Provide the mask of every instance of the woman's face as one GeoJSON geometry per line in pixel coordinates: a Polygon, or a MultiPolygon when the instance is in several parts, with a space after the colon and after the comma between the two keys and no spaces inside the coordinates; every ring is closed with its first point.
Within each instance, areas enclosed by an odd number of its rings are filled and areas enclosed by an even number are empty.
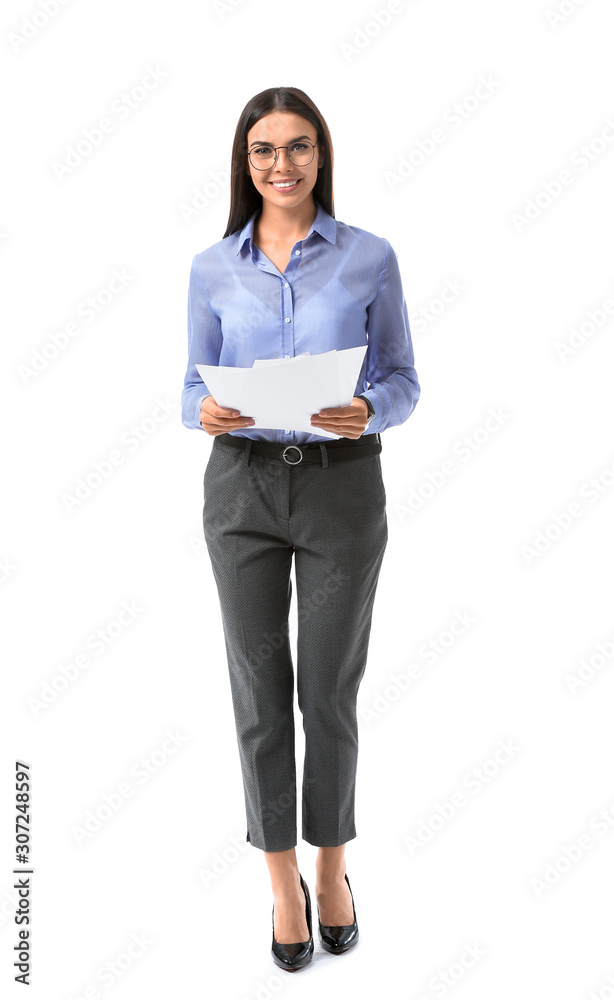
{"type": "MultiPolygon", "coordinates": [[[[318,168],[324,164],[324,154],[316,144],[311,163],[304,165],[297,165],[289,160],[286,149],[277,149],[277,161],[267,169],[255,169],[248,158],[249,171],[255,187],[262,194],[263,200],[269,201],[272,205],[297,207],[300,203],[309,198],[317,180],[318,168]],[[296,181],[296,186],[286,190],[275,187],[275,182],[296,181]]],[[[316,143],[317,135],[315,126],[304,118],[294,113],[286,112],[272,112],[262,118],[248,131],[247,138],[248,151],[256,148],[265,143],[274,147],[290,145],[304,137],[312,143],[316,143]]]]}

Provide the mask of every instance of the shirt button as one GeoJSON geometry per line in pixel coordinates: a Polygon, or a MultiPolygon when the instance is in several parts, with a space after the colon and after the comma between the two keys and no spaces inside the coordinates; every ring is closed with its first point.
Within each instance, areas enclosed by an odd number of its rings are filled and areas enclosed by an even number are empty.
{"type": "Polygon", "coordinates": [[[287,353],[285,356],[286,359],[290,357],[287,353]]]}
{"type": "Polygon", "coordinates": [[[287,282],[285,282],[285,287],[287,288],[289,287],[289,283],[287,282]]]}
{"type": "Polygon", "coordinates": [[[296,250],[295,253],[295,255],[300,255],[301,251],[300,250],[296,250]]]}
{"type": "Polygon", "coordinates": [[[286,317],[285,320],[286,323],[292,322],[291,321],[290,317],[286,317]]]}
{"type": "Polygon", "coordinates": [[[290,430],[286,429],[285,432],[287,434],[291,433],[290,432],[290,430]]]}

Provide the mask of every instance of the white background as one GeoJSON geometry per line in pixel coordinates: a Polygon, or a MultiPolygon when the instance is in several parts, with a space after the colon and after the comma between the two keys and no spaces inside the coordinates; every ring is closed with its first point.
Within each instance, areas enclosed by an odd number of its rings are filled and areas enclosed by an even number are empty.
{"type": "MultiPolygon", "coordinates": [[[[409,0],[375,20],[381,4],[236,2],[232,4],[73,0],[46,18],[32,0],[3,4],[1,277],[4,361],[0,373],[3,456],[0,601],[4,628],[0,958],[4,994],[14,975],[14,761],[29,761],[32,775],[32,996],[36,998],[214,996],[231,1000],[308,993],[427,998],[614,997],[612,956],[614,619],[611,582],[614,461],[611,378],[614,360],[612,8],[608,0],[557,3],[409,0]],[[310,968],[292,977],[271,963],[271,887],[261,852],[244,843],[245,813],[218,599],[202,532],[202,479],[213,439],[182,426],[179,405],[187,357],[187,287],[192,256],[223,237],[228,217],[230,151],[239,113],[254,93],[282,83],[306,90],[330,126],[335,151],[335,217],[388,238],[399,256],[422,395],[408,422],[384,432],[382,458],[388,502],[389,542],[376,599],[368,665],[361,689],[356,838],[345,851],[361,934],[360,944],[341,959],[317,949],[310,968]],[[114,269],[130,276],[123,290],[53,352],[84,300],[105,290],[114,269]],[[110,115],[115,129],[60,178],[56,168],[88,130],[110,115]],[[71,510],[65,498],[117,449],[123,461],[71,510]],[[125,118],[110,109],[143,81],[150,66],[162,77],[125,118]],[[123,601],[140,609],[129,625],[115,627],[123,601]],[[112,641],[97,655],[87,641],[100,628],[112,641]],[[418,148],[439,127],[446,137],[427,155],[418,148]],[[76,833],[98,810],[105,819],[80,841],[76,833]],[[146,782],[133,770],[143,758],[154,761],[146,782]],[[447,303],[440,297],[447,281],[463,288],[447,303]],[[455,636],[448,629],[463,613],[473,620],[455,636]],[[105,795],[122,802],[105,817],[105,795]],[[147,948],[127,950],[140,934],[147,948]],[[182,739],[170,754],[169,731],[182,739]],[[88,666],[67,670],[84,653],[88,666]]],[[[298,839],[297,856],[313,897],[315,848],[298,839]]],[[[297,713],[299,788],[304,745],[297,713]]]]}

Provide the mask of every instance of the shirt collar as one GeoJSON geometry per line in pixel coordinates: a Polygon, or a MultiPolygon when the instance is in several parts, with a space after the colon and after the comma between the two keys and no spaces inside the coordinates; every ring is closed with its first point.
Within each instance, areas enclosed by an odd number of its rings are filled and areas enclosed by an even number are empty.
{"type": "MultiPolygon", "coordinates": [[[[315,230],[329,242],[334,245],[336,242],[336,220],[322,206],[319,202],[316,202],[317,208],[317,213],[308,234],[306,238],[315,230]]],[[[234,255],[238,255],[242,249],[245,242],[249,239],[250,249],[253,249],[252,242],[254,222],[256,218],[260,213],[261,209],[259,207],[252,215],[238,235],[237,247],[234,255]]]]}

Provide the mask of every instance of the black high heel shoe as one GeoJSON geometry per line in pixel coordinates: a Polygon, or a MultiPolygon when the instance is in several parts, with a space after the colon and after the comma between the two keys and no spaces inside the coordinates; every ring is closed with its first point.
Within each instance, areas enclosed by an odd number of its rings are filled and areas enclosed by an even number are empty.
{"type": "Polygon", "coordinates": [[[319,906],[318,909],[318,920],[320,941],[323,948],[329,952],[335,954],[343,953],[356,944],[359,938],[359,934],[353,897],[347,873],[344,876],[348,886],[352,900],[354,920],[353,924],[336,926],[330,925],[324,925],[320,922],[319,915],[319,906]]]}
{"type": "Polygon", "coordinates": [[[299,872],[301,886],[305,895],[307,924],[310,936],[308,941],[296,943],[280,943],[275,940],[274,931],[274,903],[272,913],[273,930],[272,945],[272,955],[275,962],[278,966],[288,971],[294,971],[303,967],[311,961],[314,950],[314,942],[312,932],[312,919],[310,897],[308,887],[299,872]]]}

